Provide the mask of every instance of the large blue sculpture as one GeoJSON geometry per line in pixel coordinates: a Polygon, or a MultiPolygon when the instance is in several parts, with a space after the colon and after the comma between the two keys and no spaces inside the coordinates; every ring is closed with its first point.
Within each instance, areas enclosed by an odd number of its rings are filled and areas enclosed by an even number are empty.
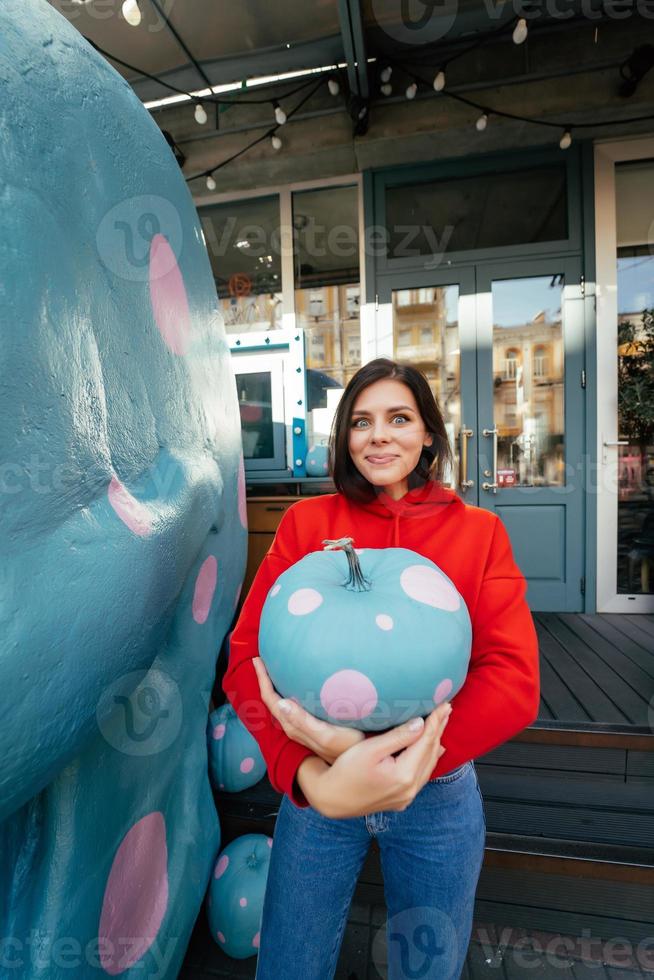
{"type": "Polygon", "coordinates": [[[206,728],[217,655],[232,620],[245,568],[247,530],[240,425],[234,378],[201,227],[186,185],[161,133],[126,83],[51,6],[38,0],[3,0],[0,10],[0,183],[3,221],[0,230],[0,306],[2,313],[0,397],[0,976],[76,980],[105,975],[146,978],[176,977],[221,844],[219,826],[208,778],[206,728]]]}

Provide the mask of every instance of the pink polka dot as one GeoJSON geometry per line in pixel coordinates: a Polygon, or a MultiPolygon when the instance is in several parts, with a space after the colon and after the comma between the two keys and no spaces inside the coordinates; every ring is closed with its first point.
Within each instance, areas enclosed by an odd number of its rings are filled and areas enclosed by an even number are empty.
{"type": "Polygon", "coordinates": [[[216,864],[214,872],[214,878],[217,879],[221,877],[225,872],[229,864],[229,855],[221,855],[216,864]]]}
{"type": "Polygon", "coordinates": [[[257,932],[253,938],[252,943],[253,947],[258,949],[260,944],[260,932],[257,932]]]}
{"type": "Polygon", "coordinates": [[[271,849],[273,845],[273,839],[270,837],[268,837],[267,840],[268,845],[271,849]]]}
{"type": "Polygon", "coordinates": [[[186,291],[174,252],[166,238],[158,233],[152,239],[150,247],[149,282],[151,303],[155,321],[165,343],[174,354],[181,355],[186,354],[191,332],[191,321],[186,291]]]}
{"type": "Polygon", "coordinates": [[[142,536],[146,536],[152,532],[152,515],[146,506],[135,498],[114,474],[111,479],[108,489],[108,500],[114,511],[124,524],[135,534],[142,536]]]}
{"type": "Polygon", "coordinates": [[[218,740],[222,739],[225,735],[226,727],[224,723],[221,723],[216,725],[213,729],[212,735],[213,739],[218,740]]]}
{"type": "Polygon", "coordinates": [[[239,767],[241,772],[245,774],[251,772],[254,767],[256,761],[251,757],[245,757],[241,762],[239,767]]]}
{"type": "Polygon", "coordinates": [[[219,784],[219,789],[224,789],[224,784],[220,783],[222,784],[219,784]]]}
{"type": "Polygon", "coordinates": [[[438,684],[433,695],[433,699],[436,705],[440,704],[444,700],[448,697],[453,687],[452,679],[446,678],[438,684]]]}
{"type": "Polygon", "coordinates": [[[377,691],[371,680],[361,672],[349,669],[345,669],[332,674],[323,684],[320,694],[320,701],[326,712],[333,718],[344,720],[362,719],[373,711],[378,701],[377,691]]]}
{"type": "Polygon", "coordinates": [[[113,976],[125,971],[143,956],[155,940],[167,908],[169,890],[167,870],[168,857],[164,815],[159,811],[153,811],[142,818],[128,831],[116,851],[105,889],[98,933],[101,963],[106,973],[113,976]],[[128,947],[120,938],[128,936],[134,937],[128,947]]]}
{"type": "Polygon", "coordinates": [[[197,623],[202,624],[206,621],[210,610],[216,587],[217,579],[217,559],[211,554],[204,561],[198,573],[196,580],[192,605],[192,616],[197,623]]]}
{"type": "Polygon", "coordinates": [[[217,934],[217,938],[223,945],[226,941],[224,934],[219,930],[218,930],[216,936],[217,934]]]}
{"type": "Polygon", "coordinates": [[[448,611],[455,611],[459,608],[461,600],[458,592],[439,570],[425,565],[413,565],[404,569],[400,577],[400,584],[405,593],[410,597],[425,604],[448,611]]]}
{"type": "Polygon", "coordinates": [[[387,614],[378,614],[375,618],[376,625],[383,630],[387,631],[392,629],[394,624],[391,616],[387,614]]]}
{"type": "Polygon", "coordinates": [[[240,454],[237,485],[238,509],[239,516],[242,526],[246,529],[248,528],[246,494],[246,488],[243,453],[240,454]]]}
{"type": "Polygon", "coordinates": [[[281,585],[277,584],[276,584],[271,588],[270,593],[269,593],[271,597],[273,597],[278,594],[281,588],[281,585]]]}
{"type": "Polygon", "coordinates": [[[240,906],[242,907],[246,907],[248,903],[247,898],[243,897],[241,897],[239,901],[240,906]]]}
{"type": "Polygon", "coordinates": [[[323,597],[316,589],[310,588],[302,588],[295,591],[290,597],[288,601],[288,611],[293,615],[305,615],[310,613],[320,606],[323,601],[323,597]]]}

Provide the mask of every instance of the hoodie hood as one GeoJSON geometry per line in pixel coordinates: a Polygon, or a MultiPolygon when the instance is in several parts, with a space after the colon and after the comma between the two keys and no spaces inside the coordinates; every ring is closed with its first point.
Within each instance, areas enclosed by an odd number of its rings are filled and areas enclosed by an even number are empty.
{"type": "Polygon", "coordinates": [[[420,486],[408,491],[400,500],[395,500],[384,491],[378,488],[374,499],[366,503],[348,505],[354,510],[360,509],[389,521],[389,529],[391,530],[389,546],[399,547],[399,523],[401,519],[412,519],[439,518],[449,508],[463,509],[464,504],[454,489],[444,487],[442,483],[434,481],[427,481],[420,486]]]}

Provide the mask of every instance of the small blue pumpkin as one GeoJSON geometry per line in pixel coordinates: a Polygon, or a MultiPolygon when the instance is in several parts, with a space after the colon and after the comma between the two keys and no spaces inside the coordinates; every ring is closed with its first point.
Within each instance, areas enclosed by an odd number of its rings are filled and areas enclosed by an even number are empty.
{"type": "Polygon", "coordinates": [[[214,787],[227,792],[239,792],[254,785],[262,779],[266,772],[266,765],[257,742],[241,721],[229,701],[210,713],[207,734],[210,771],[214,787]]]}
{"type": "Polygon", "coordinates": [[[472,643],[472,627],[466,603],[449,577],[431,560],[407,548],[354,549],[352,537],[323,542],[324,550],[311,552],[282,573],[268,592],[260,617],[259,651],[274,686],[284,697],[294,699],[313,715],[327,721],[367,731],[388,729],[418,715],[424,716],[460,690],[467,675],[472,643]]]}
{"type": "Polygon", "coordinates": [[[237,838],[227,845],[217,859],[209,888],[207,903],[207,915],[212,936],[222,950],[229,956],[236,959],[244,959],[258,953],[261,921],[273,838],[260,834],[247,834],[237,838]]]}
{"type": "Polygon", "coordinates": [[[305,459],[306,472],[308,476],[315,477],[326,477],[328,474],[328,446],[322,443],[310,446],[305,459]]]}

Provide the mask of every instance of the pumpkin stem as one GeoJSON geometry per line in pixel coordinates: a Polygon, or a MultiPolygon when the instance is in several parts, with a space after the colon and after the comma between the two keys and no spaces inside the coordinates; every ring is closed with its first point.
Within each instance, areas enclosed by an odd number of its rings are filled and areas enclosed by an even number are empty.
{"type": "Polygon", "coordinates": [[[322,543],[325,547],[322,550],[334,550],[338,548],[342,549],[346,554],[349,567],[349,576],[344,585],[348,590],[361,592],[364,591],[370,591],[372,584],[370,580],[365,577],[362,571],[357,554],[353,546],[353,539],[350,537],[345,537],[338,539],[324,539],[322,543]]]}

